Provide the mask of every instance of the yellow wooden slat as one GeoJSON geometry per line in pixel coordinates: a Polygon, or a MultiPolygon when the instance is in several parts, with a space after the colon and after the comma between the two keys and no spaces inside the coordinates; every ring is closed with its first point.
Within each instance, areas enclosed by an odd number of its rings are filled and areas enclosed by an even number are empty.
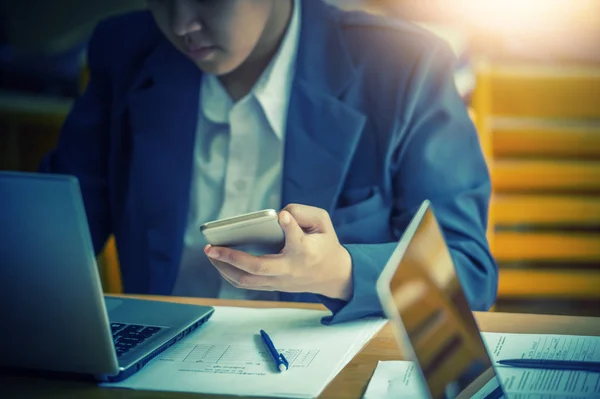
{"type": "Polygon", "coordinates": [[[495,242],[492,253],[498,262],[507,262],[536,261],[553,263],[576,262],[600,262],[600,233],[570,233],[548,232],[519,232],[497,231],[494,236],[495,242]]]}
{"type": "Polygon", "coordinates": [[[575,124],[563,123],[556,121],[548,120],[544,121],[517,121],[495,125],[493,129],[493,145],[494,155],[498,157],[517,156],[537,156],[546,158],[555,157],[600,157],[600,124],[575,124]]]}
{"type": "Polygon", "coordinates": [[[490,84],[491,85],[489,70],[490,66],[485,60],[478,60],[476,64],[476,74],[477,84],[473,96],[471,113],[470,114],[477,130],[483,153],[488,164],[491,164],[493,156],[492,137],[490,126],[490,119],[489,117],[491,109],[490,84]]]}
{"type": "Polygon", "coordinates": [[[600,196],[556,196],[534,195],[510,195],[495,195],[492,200],[492,206],[494,210],[496,226],[527,225],[579,226],[598,226],[600,231],[600,196]]]}
{"type": "Polygon", "coordinates": [[[590,161],[553,161],[547,160],[543,161],[531,160],[495,160],[492,176],[494,191],[499,193],[504,192],[530,192],[534,191],[549,192],[557,191],[568,192],[576,191],[595,192],[600,192],[600,162],[590,161]]]}
{"type": "Polygon", "coordinates": [[[490,91],[493,115],[550,117],[555,118],[600,118],[600,68],[548,67],[504,65],[492,67],[490,71],[491,87],[490,91]]]}
{"type": "Polygon", "coordinates": [[[521,298],[550,297],[559,297],[573,299],[587,299],[600,298],[600,270],[596,271],[578,270],[529,270],[501,269],[499,275],[499,281],[498,298],[504,298],[517,297],[521,298]]]}

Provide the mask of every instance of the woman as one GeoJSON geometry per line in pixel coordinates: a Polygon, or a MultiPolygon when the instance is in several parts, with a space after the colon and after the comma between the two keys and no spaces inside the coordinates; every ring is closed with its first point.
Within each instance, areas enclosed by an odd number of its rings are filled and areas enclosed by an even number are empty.
{"type": "Polygon", "coordinates": [[[453,57],[449,48],[430,34],[407,23],[393,22],[365,14],[342,12],[317,0],[148,0],[148,10],[114,18],[99,25],[89,46],[90,83],[66,120],[58,145],[41,166],[43,171],[73,174],[79,178],[96,252],[101,250],[109,234],[115,235],[125,293],[133,293],[322,302],[334,312],[328,323],[381,314],[374,283],[415,211],[424,199],[430,199],[443,229],[472,309],[487,309],[495,300],[498,274],[485,237],[491,183],[476,134],[453,82],[453,57]],[[206,246],[198,229],[203,222],[265,208],[277,208],[286,237],[286,245],[279,255],[255,256],[227,248],[206,246]]]}

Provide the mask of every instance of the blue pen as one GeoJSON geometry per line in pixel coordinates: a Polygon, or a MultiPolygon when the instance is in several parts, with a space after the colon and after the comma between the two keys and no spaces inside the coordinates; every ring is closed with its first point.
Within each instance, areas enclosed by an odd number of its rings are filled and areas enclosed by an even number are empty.
{"type": "Polygon", "coordinates": [[[289,365],[287,360],[282,353],[278,352],[268,334],[264,330],[260,330],[261,337],[263,341],[267,347],[271,356],[275,362],[276,366],[279,371],[284,371],[288,369],[289,365]]]}
{"type": "Polygon", "coordinates": [[[600,362],[588,361],[562,360],[531,359],[530,359],[506,359],[497,361],[500,364],[514,367],[527,368],[552,369],[572,370],[576,370],[600,373],[600,362]]]}

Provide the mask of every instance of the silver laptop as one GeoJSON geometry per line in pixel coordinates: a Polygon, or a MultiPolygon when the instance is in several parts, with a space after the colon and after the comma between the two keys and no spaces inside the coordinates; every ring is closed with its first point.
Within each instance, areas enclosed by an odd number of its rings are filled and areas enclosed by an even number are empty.
{"type": "Polygon", "coordinates": [[[88,374],[102,381],[120,381],[142,368],[147,362],[209,319],[214,309],[209,307],[112,297],[104,297],[78,181],[70,176],[15,172],[0,172],[0,312],[2,323],[0,346],[0,367],[88,374]]]}
{"type": "Polygon", "coordinates": [[[463,289],[458,279],[450,253],[429,201],[425,201],[414,216],[385,267],[377,283],[378,295],[403,353],[408,360],[412,360],[418,365],[415,369],[421,382],[429,397],[436,399],[469,398],[502,398],[507,396],[466,299],[463,289]]]}

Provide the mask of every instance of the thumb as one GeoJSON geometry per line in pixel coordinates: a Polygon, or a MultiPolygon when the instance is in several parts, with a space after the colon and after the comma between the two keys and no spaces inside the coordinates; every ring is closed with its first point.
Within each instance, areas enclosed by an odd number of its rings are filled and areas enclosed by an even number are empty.
{"type": "Polygon", "coordinates": [[[295,204],[290,204],[283,209],[290,213],[304,232],[308,234],[321,233],[326,233],[333,229],[330,218],[327,212],[320,208],[310,206],[295,204]]]}
{"type": "Polygon", "coordinates": [[[293,248],[298,245],[300,245],[304,233],[296,221],[288,211],[282,210],[279,214],[279,222],[284,232],[285,238],[285,243],[284,250],[293,248]]]}

